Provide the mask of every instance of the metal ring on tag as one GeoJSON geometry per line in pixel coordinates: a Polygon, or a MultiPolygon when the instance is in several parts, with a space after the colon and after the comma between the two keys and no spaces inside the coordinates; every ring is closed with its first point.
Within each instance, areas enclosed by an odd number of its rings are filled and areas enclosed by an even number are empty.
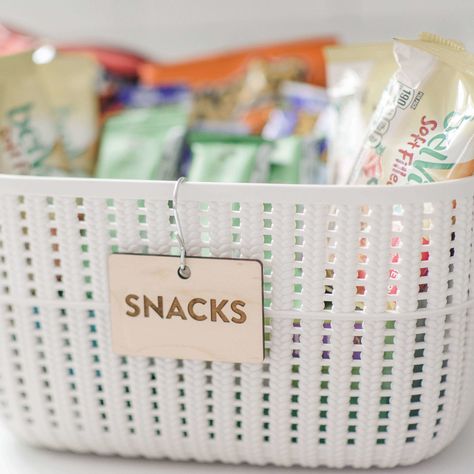
{"type": "Polygon", "coordinates": [[[190,268],[186,264],[186,251],[184,237],[180,219],[178,209],[178,193],[180,185],[186,181],[186,178],[180,177],[177,181],[174,188],[173,197],[173,211],[177,229],[177,233],[176,237],[180,248],[180,264],[178,270],[178,274],[182,279],[187,279],[191,276],[191,272],[190,268]]]}

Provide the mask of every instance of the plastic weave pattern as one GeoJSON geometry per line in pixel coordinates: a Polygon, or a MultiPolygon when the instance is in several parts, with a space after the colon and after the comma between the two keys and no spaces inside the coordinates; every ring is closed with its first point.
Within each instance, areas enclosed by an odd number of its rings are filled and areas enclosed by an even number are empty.
{"type": "Polygon", "coordinates": [[[293,186],[184,184],[179,201],[188,255],[261,259],[264,267],[266,361],[262,364],[236,364],[116,356],[111,350],[107,279],[107,256],[112,253],[178,254],[171,204],[172,183],[110,182],[0,176],[0,411],[8,426],[20,437],[34,444],[79,452],[236,463],[344,467],[391,466],[414,463],[438,452],[456,436],[470,412],[472,399],[474,258],[473,253],[474,180],[396,189],[293,186]]]}

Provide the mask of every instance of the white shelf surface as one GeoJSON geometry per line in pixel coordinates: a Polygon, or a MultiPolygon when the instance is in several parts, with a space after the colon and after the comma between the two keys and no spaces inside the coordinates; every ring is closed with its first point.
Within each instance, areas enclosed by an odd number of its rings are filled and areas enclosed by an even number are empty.
{"type": "Polygon", "coordinates": [[[311,472],[318,474],[337,474],[341,472],[369,472],[373,474],[383,473],[388,474],[445,474],[451,472],[455,474],[472,474],[474,464],[474,418],[471,418],[465,428],[452,445],[436,456],[415,466],[385,470],[373,469],[369,471],[320,469],[314,470],[295,468],[278,468],[271,466],[263,468],[244,465],[235,466],[218,464],[201,464],[188,462],[155,461],[140,459],[127,459],[116,457],[103,457],[56,452],[30,447],[17,440],[0,425],[0,474],[87,474],[95,473],[106,474],[154,474],[158,473],[175,474],[187,474],[191,473],[204,474],[226,474],[230,473],[249,474],[303,474],[311,472]]]}

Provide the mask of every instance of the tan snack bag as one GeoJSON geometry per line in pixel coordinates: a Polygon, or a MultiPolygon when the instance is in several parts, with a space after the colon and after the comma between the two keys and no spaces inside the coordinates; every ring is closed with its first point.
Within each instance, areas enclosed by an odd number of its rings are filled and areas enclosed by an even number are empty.
{"type": "Polygon", "coordinates": [[[56,127],[53,112],[38,76],[36,67],[32,59],[32,51],[15,55],[0,57],[0,172],[14,174],[42,174],[46,175],[63,174],[68,171],[68,163],[56,127]]]}
{"type": "Polygon", "coordinates": [[[96,149],[99,131],[99,107],[97,89],[100,68],[98,64],[92,57],[75,53],[59,53],[49,62],[38,65],[39,73],[53,108],[59,133],[63,141],[66,153],[72,173],[76,175],[91,175],[95,167],[96,149]]]}

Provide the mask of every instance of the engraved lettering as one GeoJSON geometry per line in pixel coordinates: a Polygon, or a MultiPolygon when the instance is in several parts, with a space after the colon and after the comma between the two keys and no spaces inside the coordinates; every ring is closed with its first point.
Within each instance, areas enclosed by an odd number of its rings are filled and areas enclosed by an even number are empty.
{"type": "Polygon", "coordinates": [[[169,319],[175,316],[179,316],[181,319],[186,320],[186,316],[177,297],[175,297],[172,302],[170,306],[170,308],[167,314],[166,318],[169,319]]]}
{"type": "Polygon", "coordinates": [[[229,322],[229,320],[226,316],[222,311],[223,307],[228,303],[227,299],[222,300],[218,305],[216,299],[212,299],[210,300],[211,308],[211,321],[216,321],[218,316],[225,322],[229,322]]]}
{"type": "Polygon", "coordinates": [[[207,301],[201,298],[193,298],[188,304],[188,312],[190,316],[194,319],[198,321],[203,321],[207,319],[208,318],[204,315],[198,315],[195,311],[194,309],[196,304],[206,305],[207,301]]]}
{"type": "Polygon", "coordinates": [[[135,317],[140,315],[140,307],[132,301],[138,301],[139,298],[140,297],[134,294],[130,294],[126,296],[125,301],[126,303],[132,310],[127,311],[126,314],[131,317],[135,317]]]}
{"type": "Polygon", "coordinates": [[[149,317],[150,313],[150,309],[152,309],[156,314],[162,318],[163,318],[163,300],[162,296],[158,296],[157,299],[157,304],[156,304],[149,298],[148,298],[145,294],[143,298],[144,310],[144,315],[145,317],[149,317]]]}
{"type": "Polygon", "coordinates": [[[234,300],[236,301],[232,301],[231,306],[232,311],[239,316],[239,318],[233,317],[232,316],[231,321],[237,324],[241,324],[245,322],[247,318],[247,316],[245,312],[238,308],[240,307],[244,308],[246,303],[240,300],[234,300]]]}
{"type": "Polygon", "coordinates": [[[174,317],[178,317],[184,320],[192,319],[196,321],[204,321],[242,324],[247,321],[247,315],[244,309],[247,303],[243,300],[213,299],[208,300],[200,297],[193,298],[188,301],[182,301],[176,296],[168,300],[164,297],[160,295],[152,297],[147,295],[140,296],[132,293],[125,296],[125,302],[127,306],[126,316],[135,317],[142,315],[146,318],[158,317],[162,319],[170,319],[174,317]],[[226,314],[225,307],[227,307],[229,312],[226,314]]]}

